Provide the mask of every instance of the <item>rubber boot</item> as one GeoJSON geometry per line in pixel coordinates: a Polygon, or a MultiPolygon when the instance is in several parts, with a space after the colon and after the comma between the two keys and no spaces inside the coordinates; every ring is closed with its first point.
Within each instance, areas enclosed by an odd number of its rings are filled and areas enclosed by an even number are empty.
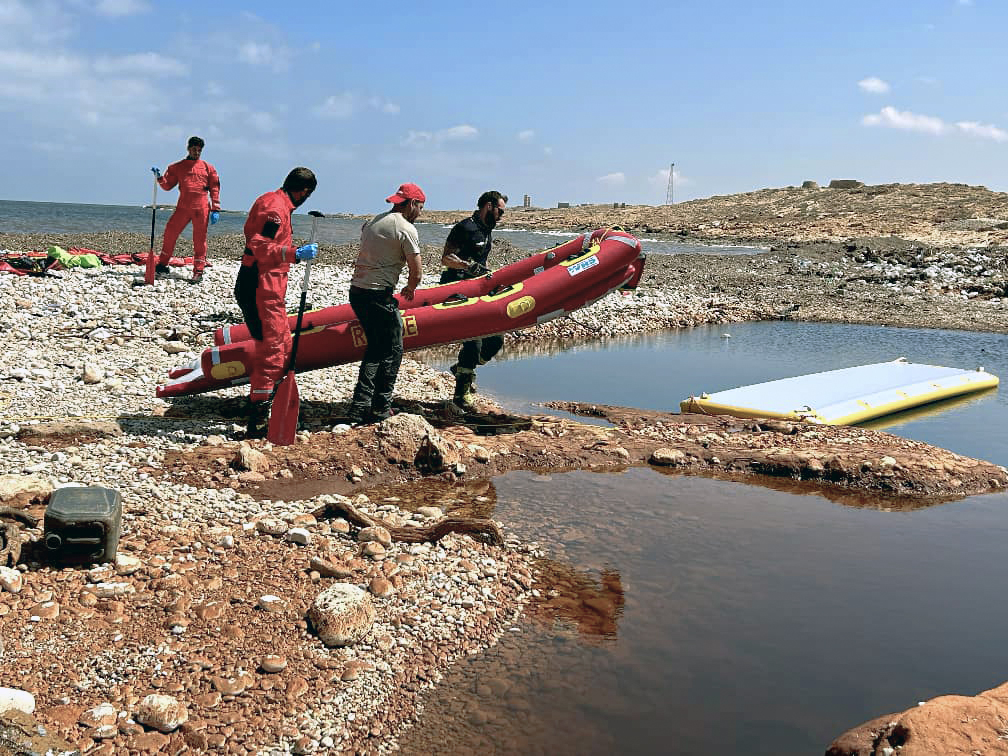
{"type": "Polygon", "coordinates": [[[457,367],[455,372],[456,376],[456,380],[453,398],[453,403],[463,410],[469,412],[475,409],[473,402],[475,395],[474,389],[475,377],[475,371],[467,368],[457,367]]]}
{"type": "MultiPolygon", "coordinates": [[[[449,367],[449,371],[457,378],[459,369],[464,370],[466,368],[460,368],[458,364],[459,363],[455,363],[449,367]]],[[[474,371],[472,384],[471,389],[471,393],[475,393],[477,390],[477,384],[475,378],[475,371],[474,371]]],[[[485,364],[485,361],[481,360],[479,364],[485,364]]]]}
{"type": "Polygon", "coordinates": [[[272,400],[250,402],[249,406],[248,419],[245,437],[247,439],[258,439],[265,438],[267,434],[272,400]]]}

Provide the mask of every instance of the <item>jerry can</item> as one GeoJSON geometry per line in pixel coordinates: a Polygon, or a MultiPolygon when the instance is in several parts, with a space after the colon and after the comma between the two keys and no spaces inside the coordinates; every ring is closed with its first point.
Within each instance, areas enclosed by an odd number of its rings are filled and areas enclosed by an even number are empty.
{"type": "Polygon", "coordinates": [[[61,562],[98,563],[114,561],[121,532],[122,500],[119,492],[109,488],[92,486],[88,487],[67,487],[54,490],[45,511],[43,539],[46,549],[52,560],[61,562]]]}

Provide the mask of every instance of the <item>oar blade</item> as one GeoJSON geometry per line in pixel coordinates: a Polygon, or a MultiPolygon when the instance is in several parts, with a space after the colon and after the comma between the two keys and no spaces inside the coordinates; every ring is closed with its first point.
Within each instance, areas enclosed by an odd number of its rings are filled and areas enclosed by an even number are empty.
{"type": "Polygon", "coordinates": [[[156,274],[156,264],[157,256],[152,248],[149,252],[146,265],[144,280],[147,285],[151,285],[154,283],[156,274]]]}
{"type": "Polygon", "coordinates": [[[300,398],[294,370],[288,372],[278,387],[272,404],[267,433],[267,439],[275,445],[282,446],[294,444],[298,425],[300,398]]]}

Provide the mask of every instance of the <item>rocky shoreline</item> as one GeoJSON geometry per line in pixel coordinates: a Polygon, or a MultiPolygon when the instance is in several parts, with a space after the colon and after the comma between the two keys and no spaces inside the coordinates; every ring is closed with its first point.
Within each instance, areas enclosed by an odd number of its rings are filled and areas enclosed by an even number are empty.
{"type": "MultiPolygon", "coordinates": [[[[232,441],[244,387],[168,403],[154,397],[153,386],[209,343],[212,327],[239,319],[231,294],[241,236],[212,236],[209,271],[201,286],[190,286],[184,273],[146,288],[131,285],[140,268],[118,266],[39,277],[0,275],[0,323],[10,338],[0,364],[0,504],[38,515],[54,485],[109,485],[125,496],[124,533],[118,563],[88,570],[48,568],[36,549],[42,526],[28,527],[23,559],[0,579],[0,685],[33,693],[36,719],[53,736],[90,753],[216,751],[229,753],[390,752],[452,660],[491,645],[544,596],[537,546],[505,537],[503,546],[456,532],[415,544],[389,535],[429,527],[445,516],[481,514],[479,494],[463,486],[433,507],[381,495],[388,485],[431,478],[462,483],[513,469],[577,469],[654,464],[755,480],[762,475],[798,477],[849,495],[899,497],[909,506],[1005,488],[1008,477],[1002,468],[873,431],[748,423],[611,408],[569,406],[568,411],[607,416],[611,430],[550,417],[507,417],[486,400],[486,420],[509,425],[507,434],[478,432],[445,411],[451,376],[407,358],[396,391],[405,414],[377,426],[353,429],[333,424],[354,384],[356,364],[315,371],[301,384],[303,431],[292,448],[232,441]],[[338,582],[360,589],[376,607],[374,622],[360,643],[329,648],[306,618],[317,593],[338,582]],[[149,695],[169,697],[185,709],[186,722],[160,722],[142,713],[149,695]],[[349,506],[378,524],[371,528],[331,514],[333,506],[349,506]]],[[[509,350],[534,341],[603,339],[649,330],[773,318],[1008,332],[1008,195],[958,185],[892,186],[849,190],[772,190],[660,208],[509,212],[509,224],[568,229],[622,224],[636,231],[771,247],[764,255],[651,255],[635,295],[609,297],[577,314],[509,337],[509,350]]],[[[72,236],[0,233],[0,250],[79,246],[114,254],[146,251],[144,235],[112,232],[72,236]]],[[[310,293],[315,304],[345,302],[354,246],[325,247],[310,293]]],[[[525,254],[507,244],[495,245],[495,268],[525,254]]],[[[439,248],[424,248],[430,283],[439,248]]],[[[287,302],[294,309],[298,292],[292,283],[287,302]]]]}

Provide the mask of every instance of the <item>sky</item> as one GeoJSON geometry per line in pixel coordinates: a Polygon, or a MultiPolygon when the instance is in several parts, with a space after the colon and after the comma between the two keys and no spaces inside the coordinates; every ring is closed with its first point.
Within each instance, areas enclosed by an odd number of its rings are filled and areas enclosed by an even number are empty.
{"type": "MultiPolygon", "coordinates": [[[[588,203],[665,204],[671,168],[673,202],[839,178],[876,183],[951,181],[1008,191],[1008,0],[769,0],[510,2],[361,3],[120,0],[0,0],[0,117],[3,121],[0,199],[134,205],[152,201],[152,168],[182,159],[190,134],[205,138],[204,158],[219,170],[223,208],[246,211],[257,196],[280,186],[289,169],[303,164],[315,171],[320,184],[310,204],[324,212],[378,213],[399,184],[410,180],[425,189],[428,209],[471,209],[482,191],[498,188],[517,206],[527,194],[535,207],[588,203]]],[[[159,193],[159,202],[173,202],[176,194],[159,193]]]]}

